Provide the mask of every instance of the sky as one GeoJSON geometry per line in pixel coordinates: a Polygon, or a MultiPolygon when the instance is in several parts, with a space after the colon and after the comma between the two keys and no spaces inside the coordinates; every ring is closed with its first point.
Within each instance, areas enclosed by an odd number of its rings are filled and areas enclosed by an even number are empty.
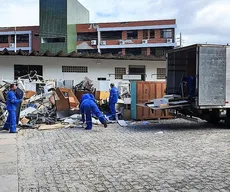
{"type": "MultiPolygon", "coordinates": [[[[229,22],[230,16],[230,0],[79,0],[90,12],[90,22],[130,21],[147,20],[170,19],[176,19],[177,23],[177,27],[176,32],[178,38],[181,32],[182,34],[183,44],[186,45],[197,43],[205,43],[230,44],[230,26],[229,22]]],[[[0,27],[14,26],[39,25],[39,0],[0,0],[0,27]]]]}

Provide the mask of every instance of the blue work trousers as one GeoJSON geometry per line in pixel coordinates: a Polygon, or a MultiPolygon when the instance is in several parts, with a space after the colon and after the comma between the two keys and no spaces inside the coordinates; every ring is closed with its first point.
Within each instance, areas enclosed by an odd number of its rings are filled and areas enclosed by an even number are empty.
{"type": "Polygon", "coordinates": [[[15,133],[16,131],[16,111],[14,110],[8,110],[8,115],[7,120],[3,128],[3,129],[8,130],[10,130],[11,133],[15,133]]]}
{"type": "Polygon", "coordinates": [[[109,103],[110,112],[112,116],[111,117],[112,120],[116,120],[116,108],[115,107],[116,103],[109,103]]]}
{"type": "Polygon", "coordinates": [[[92,114],[94,114],[99,120],[103,125],[106,121],[106,120],[104,116],[100,111],[96,105],[94,106],[89,105],[91,104],[85,104],[84,107],[84,113],[86,116],[86,121],[87,129],[92,129],[92,114]]]}

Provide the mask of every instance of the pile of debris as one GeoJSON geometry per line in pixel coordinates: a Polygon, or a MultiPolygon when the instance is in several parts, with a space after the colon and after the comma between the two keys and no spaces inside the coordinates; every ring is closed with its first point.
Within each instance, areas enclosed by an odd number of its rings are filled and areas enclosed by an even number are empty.
{"type": "Polygon", "coordinates": [[[27,127],[31,128],[36,127],[35,125],[45,124],[49,125],[54,124],[58,121],[63,121],[63,118],[69,117],[73,114],[78,112],[79,102],[71,89],[65,88],[56,87],[56,81],[48,80],[45,81],[42,76],[37,75],[37,72],[34,71],[29,74],[18,78],[17,81],[3,80],[0,86],[0,124],[3,124],[6,120],[7,116],[6,105],[6,97],[11,83],[17,83],[17,89],[15,92],[17,98],[22,99],[22,103],[18,105],[16,113],[17,117],[17,124],[23,127],[27,127]]]}
{"type": "MultiPolygon", "coordinates": [[[[16,81],[6,80],[2,80],[2,84],[0,84],[0,126],[5,122],[8,115],[6,108],[6,97],[11,83],[17,83],[17,89],[15,93],[18,99],[22,99],[22,103],[18,105],[16,113],[17,117],[17,124],[22,128],[38,128],[43,130],[49,127],[53,127],[57,126],[60,128],[67,125],[76,125],[80,124],[81,117],[79,109],[79,102],[81,95],[88,92],[93,93],[98,103],[100,108],[103,108],[103,103],[107,108],[107,109],[102,111],[107,112],[108,110],[108,104],[106,102],[109,96],[109,92],[97,91],[93,86],[92,80],[86,77],[83,81],[75,86],[72,86],[72,82],[59,81],[55,80],[46,80],[41,76],[37,75],[37,71],[34,71],[29,74],[18,78],[16,81]],[[72,91],[74,87],[75,93],[72,91]],[[61,87],[57,86],[61,84],[61,87]]],[[[93,124],[100,124],[99,120],[93,117],[93,124]]],[[[124,94],[125,96],[128,94],[124,94]]]]}
{"type": "Polygon", "coordinates": [[[96,91],[94,87],[93,86],[92,80],[91,80],[87,77],[85,77],[83,81],[82,81],[78,84],[75,86],[75,90],[80,91],[87,91],[94,92],[96,91]]]}

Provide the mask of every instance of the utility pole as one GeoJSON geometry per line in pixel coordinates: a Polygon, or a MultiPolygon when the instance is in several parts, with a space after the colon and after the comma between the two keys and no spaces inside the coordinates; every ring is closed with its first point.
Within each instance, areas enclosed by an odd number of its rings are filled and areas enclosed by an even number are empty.
{"type": "Polygon", "coordinates": [[[176,47],[180,48],[178,47],[183,47],[183,43],[182,34],[181,32],[178,38],[176,38],[176,42],[178,43],[179,41],[179,46],[176,47]]]}
{"type": "Polygon", "coordinates": [[[15,35],[14,46],[14,50],[16,54],[17,51],[17,39],[16,30],[16,26],[15,29],[15,35]]]}

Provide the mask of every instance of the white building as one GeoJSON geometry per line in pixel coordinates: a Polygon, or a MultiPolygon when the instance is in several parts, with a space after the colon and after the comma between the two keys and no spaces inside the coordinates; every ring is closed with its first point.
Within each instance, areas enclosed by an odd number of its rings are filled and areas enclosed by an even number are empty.
{"type": "Polygon", "coordinates": [[[166,73],[165,64],[166,64],[164,60],[131,60],[123,59],[115,58],[117,59],[99,58],[80,58],[66,57],[62,57],[34,56],[29,56],[7,55],[0,55],[0,79],[16,79],[21,76],[28,74],[30,71],[35,70],[47,80],[61,80],[59,79],[68,80],[74,80],[76,84],[82,81],[86,76],[95,81],[102,80],[106,80],[112,82],[116,84],[122,80],[124,75],[138,75],[145,81],[164,81],[166,73]]]}

